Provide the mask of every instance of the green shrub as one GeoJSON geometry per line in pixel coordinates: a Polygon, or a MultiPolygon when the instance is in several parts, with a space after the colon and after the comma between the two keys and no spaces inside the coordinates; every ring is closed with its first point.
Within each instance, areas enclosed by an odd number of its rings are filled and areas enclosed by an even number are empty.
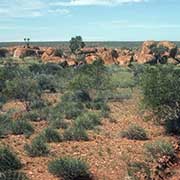
{"type": "Polygon", "coordinates": [[[33,131],[34,133],[34,129],[30,123],[24,120],[15,120],[17,121],[13,121],[11,125],[11,130],[13,134],[18,135],[25,134],[23,135],[28,136],[32,135],[33,131]]]}
{"type": "Polygon", "coordinates": [[[144,101],[147,105],[153,107],[151,108],[155,108],[163,105],[172,107],[178,102],[180,102],[180,93],[179,95],[180,87],[180,69],[175,66],[171,65],[159,65],[157,66],[148,66],[145,69],[142,79],[141,83],[144,96],[144,101]]]}
{"type": "Polygon", "coordinates": [[[15,171],[7,171],[0,174],[0,180],[29,180],[29,179],[24,173],[15,171]]]}
{"type": "Polygon", "coordinates": [[[51,128],[60,129],[67,129],[68,127],[68,123],[67,123],[62,119],[57,120],[59,119],[52,121],[50,121],[50,124],[49,124],[51,128]]]}
{"type": "Polygon", "coordinates": [[[30,78],[18,77],[10,81],[6,81],[6,83],[5,87],[3,91],[3,94],[9,99],[17,99],[27,101],[32,101],[32,99],[36,99],[40,96],[40,92],[38,86],[38,84],[36,80],[30,78]]]}
{"type": "Polygon", "coordinates": [[[0,138],[4,137],[4,131],[0,126],[0,138]]]}
{"type": "Polygon", "coordinates": [[[175,155],[175,151],[172,144],[170,142],[162,140],[159,140],[152,143],[149,143],[145,145],[145,151],[149,158],[150,156],[151,158],[156,160],[157,159],[160,157],[165,156],[169,156],[174,157],[175,155]]]}
{"type": "Polygon", "coordinates": [[[62,97],[61,100],[63,102],[73,102],[71,101],[78,102],[87,102],[91,101],[91,99],[89,93],[83,90],[75,90],[77,91],[65,93],[62,97]]]}
{"type": "Polygon", "coordinates": [[[75,121],[75,126],[79,128],[89,129],[89,130],[93,129],[97,126],[101,124],[101,122],[100,117],[95,113],[91,112],[88,112],[84,113],[77,117],[77,119],[75,121]]]}
{"type": "Polygon", "coordinates": [[[4,115],[0,115],[0,137],[3,137],[10,133],[11,129],[11,120],[9,114],[2,114],[4,115]]]}
{"type": "Polygon", "coordinates": [[[66,129],[68,125],[67,124],[64,120],[63,113],[61,110],[61,107],[60,109],[58,105],[57,107],[51,108],[48,110],[47,114],[47,118],[49,122],[50,127],[57,129],[63,128],[61,129],[66,129]]]}
{"type": "Polygon", "coordinates": [[[34,139],[32,141],[31,145],[27,144],[24,147],[25,150],[29,156],[34,157],[41,156],[45,156],[49,153],[49,149],[45,142],[43,137],[41,136],[39,136],[34,139]]]}
{"type": "Polygon", "coordinates": [[[179,135],[180,133],[180,114],[178,113],[177,115],[173,115],[171,118],[167,118],[165,122],[165,129],[168,134],[172,134],[179,135]]]}
{"type": "Polygon", "coordinates": [[[0,172],[8,171],[13,170],[19,170],[22,166],[20,161],[16,155],[7,147],[0,147],[0,172]]]}
{"type": "Polygon", "coordinates": [[[147,65],[135,63],[131,63],[130,68],[132,69],[134,77],[135,84],[139,85],[139,84],[141,80],[141,78],[144,72],[145,68],[147,65]]]}
{"type": "Polygon", "coordinates": [[[39,97],[33,97],[33,95],[31,101],[30,99],[29,108],[31,110],[37,110],[38,109],[39,110],[46,107],[46,103],[39,97]]]}
{"type": "Polygon", "coordinates": [[[72,102],[67,102],[63,103],[60,103],[59,108],[60,106],[60,111],[64,113],[66,118],[69,119],[73,119],[75,118],[84,111],[84,107],[82,103],[72,102]]]}
{"type": "Polygon", "coordinates": [[[141,127],[137,125],[130,125],[128,129],[124,131],[121,132],[121,135],[124,139],[124,137],[132,140],[147,140],[148,138],[146,131],[141,127]]]}
{"type": "Polygon", "coordinates": [[[152,108],[161,121],[161,119],[162,119],[165,126],[167,132],[170,133],[178,134],[180,131],[180,127],[178,124],[180,117],[180,113],[179,109],[180,105],[180,93],[179,95],[180,87],[180,68],[172,65],[159,65],[157,66],[150,67],[148,66],[146,67],[142,78],[141,84],[144,97],[144,102],[147,106],[148,107],[152,108]]]}
{"type": "Polygon", "coordinates": [[[108,108],[106,100],[105,100],[102,98],[98,98],[94,99],[91,103],[90,101],[87,105],[88,108],[95,110],[100,110],[104,109],[109,110],[109,108],[108,108]]]}
{"type": "Polygon", "coordinates": [[[63,50],[61,49],[56,49],[54,53],[54,56],[62,57],[63,55],[63,50]]]}
{"type": "Polygon", "coordinates": [[[50,162],[48,166],[49,172],[58,177],[62,177],[65,180],[75,180],[86,179],[86,180],[90,179],[90,174],[88,165],[83,161],[78,159],[67,157],[63,158],[61,158],[50,162]]]}
{"type": "Polygon", "coordinates": [[[151,171],[148,165],[144,163],[140,162],[131,162],[133,163],[128,163],[128,174],[132,180],[139,180],[141,176],[141,179],[143,174],[143,178],[146,180],[151,180],[151,171]]]}
{"type": "Polygon", "coordinates": [[[64,140],[73,141],[79,141],[84,140],[82,141],[87,141],[89,140],[88,136],[86,132],[83,128],[73,127],[74,128],[70,128],[66,130],[65,129],[64,136],[64,140]]]}
{"type": "Polygon", "coordinates": [[[53,75],[41,74],[39,76],[38,74],[36,78],[39,85],[39,89],[42,91],[49,90],[51,92],[56,92],[57,88],[57,84],[54,76],[53,75]]]}
{"type": "Polygon", "coordinates": [[[49,143],[54,142],[61,142],[62,141],[62,137],[60,135],[57,131],[51,128],[47,128],[42,132],[41,136],[42,135],[45,141],[49,143]]]}
{"type": "Polygon", "coordinates": [[[37,122],[35,121],[39,121],[43,119],[45,119],[40,117],[41,116],[39,112],[35,110],[34,111],[30,111],[23,114],[23,119],[33,121],[37,122]]]}

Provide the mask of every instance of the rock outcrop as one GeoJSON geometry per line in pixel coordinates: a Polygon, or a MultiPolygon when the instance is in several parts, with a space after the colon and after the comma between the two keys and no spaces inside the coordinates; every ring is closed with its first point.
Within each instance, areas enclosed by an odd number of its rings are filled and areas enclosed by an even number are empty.
{"type": "MultiPolygon", "coordinates": [[[[160,63],[167,63],[176,64],[180,63],[180,49],[177,48],[177,45],[171,42],[167,41],[155,42],[157,41],[145,41],[139,49],[134,50],[126,48],[127,49],[122,49],[118,48],[116,49],[100,47],[84,48],[80,49],[78,53],[79,57],[85,57],[85,59],[88,64],[92,64],[95,60],[99,59],[103,59],[104,64],[118,64],[123,66],[127,66],[131,64],[131,62],[136,62],[140,64],[145,64],[147,63],[151,64],[160,63]]],[[[15,47],[4,48],[0,48],[0,57],[12,56],[16,58],[22,58],[30,56],[31,57],[37,57],[41,58],[42,62],[46,63],[50,62],[57,63],[61,63],[64,65],[72,66],[76,66],[79,60],[77,56],[69,53],[69,51],[63,53],[61,49],[54,48],[50,47],[40,47],[36,46],[27,48],[29,47],[13,46],[15,47]]]]}
{"type": "Polygon", "coordinates": [[[116,60],[116,64],[118,64],[124,66],[128,66],[133,60],[134,52],[133,51],[128,49],[123,49],[125,50],[122,50],[118,52],[118,56],[116,60]]]}
{"type": "Polygon", "coordinates": [[[46,49],[44,53],[43,53],[41,57],[42,61],[46,63],[47,62],[61,63],[65,61],[65,60],[61,54],[59,53],[57,49],[49,47],[49,48],[46,49]]]}
{"type": "Polygon", "coordinates": [[[159,49],[159,51],[163,51],[165,52],[161,52],[160,56],[168,57],[167,58],[167,60],[168,58],[171,63],[173,58],[175,62],[176,61],[175,58],[178,48],[177,50],[177,45],[174,44],[174,43],[167,41],[162,41],[158,43],[159,42],[151,41],[145,41],[140,49],[134,56],[134,60],[140,64],[151,63],[156,63],[157,57],[156,59],[156,54],[155,50],[159,49]]]}
{"type": "Polygon", "coordinates": [[[37,51],[37,50],[29,48],[19,47],[15,49],[14,52],[13,57],[16,58],[33,57],[37,57],[38,56],[37,51]]]}
{"type": "Polygon", "coordinates": [[[154,41],[145,41],[140,49],[134,56],[134,60],[140,64],[148,63],[153,61],[155,60],[155,56],[153,54],[152,49],[157,46],[157,43],[154,41]]]}

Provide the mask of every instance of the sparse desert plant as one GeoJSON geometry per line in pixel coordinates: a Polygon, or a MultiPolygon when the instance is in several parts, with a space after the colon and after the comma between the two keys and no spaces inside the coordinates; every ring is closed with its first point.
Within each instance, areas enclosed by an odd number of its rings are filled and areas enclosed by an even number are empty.
{"type": "Polygon", "coordinates": [[[73,141],[82,141],[80,140],[84,141],[88,141],[89,139],[87,134],[85,130],[86,129],[75,127],[71,127],[73,128],[70,128],[64,131],[64,140],[73,141]]]}
{"type": "Polygon", "coordinates": [[[28,136],[32,135],[33,131],[34,133],[34,129],[33,127],[28,121],[22,120],[15,120],[17,121],[12,121],[11,126],[11,128],[12,134],[19,135],[23,134],[28,137],[28,136]]]}
{"type": "Polygon", "coordinates": [[[62,140],[62,139],[61,135],[58,133],[59,132],[51,128],[47,128],[41,133],[43,134],[41,134],[45,141],[49,143],[54,142],[61,142],[62,140]]]}
{"type": "Polygon", "coordinates": [[[133,180],[139,180],[141,177],[141,179],[143,178],[145,180],[151,180],[151,172],[150,168],[146,163],[140,162],[130,162],[132,163],[128,163],[128,173],[129,177],[133,180]]]}
{"type": "Polygon", "coordinates": [[[97,114],[97,113],[90,112],[86,112],[77,117],[77,119],[75,121],[75,126],[79,128],[83,128],[89,130],[93,129],[97,126],[101,124],[101,122],[100,118],[97,114]]]}
{"type": "Polygon", "coordinates": [[[45,142],[44,138],[41,136],[37,136],[37,137],[33,139],[31,145],[27,144],[24,147],[25,150],[29,156],[34,157],[41,156],[45,156],[49,153],[49,149],[46,143],[45,142]]]}
{"type": "Polygon", "coordinates": [[[65,180],[78,180],[83,179],[90,180],[90,174],[88,165],[83,161],[79,159],[67,157],[64,157],[59,159],[51,161],[48,166],[49,172],[58,177],[60,177],[64,179],[65,180]]]}
{"type": "Polygon", "coordinates": [[[149,158],[150,156],[151,158],[156,160],[157,159],[160,157],[164,156],[168,156],[173,157],[175,156],[175,151],[172,144],[170,142],[163,140],[158,140],[152,143],[145,144],[145,152],[149,158]]]}
{"type": "Polygon", "coordinates": [[[121,137],[126,138],[133,140],[147,140],[148,138],[146,131],[141,127],[137,125],[133,125],[135,124],[131,125],[130,125],[127,130],[121,132],[121,137]]]}
{"type": "Polygon", "coordinates": [[[1,173],[0,174],[0,180],[29,180],[29,178],[25,175],[27,174],[21,173],[23,172],[13,171],[9,171],[8,169],[8,171],[1,173]]]}
{"type": "Polygon", "coordinates": [[[7,147],[0,147],[0,173],[2,172],[14,170],[19,170],[22,166],[21,162],[20,161],[14,152],[13,152],[7,147]]]}

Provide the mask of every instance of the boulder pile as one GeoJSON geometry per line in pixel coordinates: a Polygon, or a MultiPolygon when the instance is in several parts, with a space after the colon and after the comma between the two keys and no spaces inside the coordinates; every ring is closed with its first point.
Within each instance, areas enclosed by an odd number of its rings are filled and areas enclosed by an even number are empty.
{"type": "MultiPolygon", "coordinates": [[[[84,56],[87,63],[89,64],[93,63],[96,59],[102,59],[105,64],[118,64],[124,66],[129,66],[132,62],[136,62],[140,64],[153,63],[157,63],[157,54],[159,58],[163,57],[162,60],[167,62],[160,62],[163,63],[167,63],[180,64],[180,49],[178,49],[177,45],[171,42],[167,41],[155,42],[157,41],[145,41],[139,49],[134,49],[122,48],[124,49],[116,48],[117,49],[99,47],[95,48],[83,48],[77,53],[84,56]],[[161,52],[158,55],[157,52],[161,52]]],[[[75,55],[67,55],[59,49],[50,47],[10,47],[8,48],[0,48],[0,57],[14,56],[12,57],[17,58],[34,57],[39,58],[45,63],[49,62],[58,63],[65,63],[70,66],[77,65],[78,61],[75,55]]]]}

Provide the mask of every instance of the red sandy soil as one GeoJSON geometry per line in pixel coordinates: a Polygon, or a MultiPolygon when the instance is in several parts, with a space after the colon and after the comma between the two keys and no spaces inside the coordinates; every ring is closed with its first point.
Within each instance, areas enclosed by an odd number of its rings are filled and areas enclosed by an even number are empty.
{"type": "MultiPolygon", "coordinates": [[[[17,136],[11,135],[6,138],[1,140],[1,143],[5,143],[11,146],[18,155],[22,161],[24,165],[23,171],[27,173],[27,174],[31,180],[57,180],[58,178],[54,177],[48,172],[47,165],[49,161],[58,157],[68,156],[75,157],[79,157],[87,161],[90,166],[90,170],[95,177],[95,179],[102,180],[124,180],[128,179],[127,175],[127,171],[126,162],[129,161],[144,160],[144,144],[148,142],[152,142],[158,139],[169,139],[174,140],[172,138],[165,136],[164,132],[163,127],[155,124],[152,119],[153,116],[145,114],[140,111],[140,97],[137,92],[134,94],[132,99],[123,102],[119,102],[109,103],[110,109],[111,109],[110,118],[103,119],[103,123],[100,127],[93,131],[89,131],[90,141],[86,142],[71,142],[53,143],[49,144],[51,152],[48,157],[40,157],[34,158],[28,157],[23,148],[25,143],[29,143],[33,138],[47,126],[47,122],[44,121],[40,122],[32,123],[34,126],[36,131],[29,140],[22,136],[17,136]],[[126,129],[129,125],[134,123],[139,125],[145,128],[149,136],[149,140],[145,141],[136,141],[124,139],[120,137],[120,132],[126,129]]],[[[180,178],[180,171],[176,170],[179,176],[180,178]]],[[[170,179],[173,180],[179,180],[177,179],[170,179]]]]}

